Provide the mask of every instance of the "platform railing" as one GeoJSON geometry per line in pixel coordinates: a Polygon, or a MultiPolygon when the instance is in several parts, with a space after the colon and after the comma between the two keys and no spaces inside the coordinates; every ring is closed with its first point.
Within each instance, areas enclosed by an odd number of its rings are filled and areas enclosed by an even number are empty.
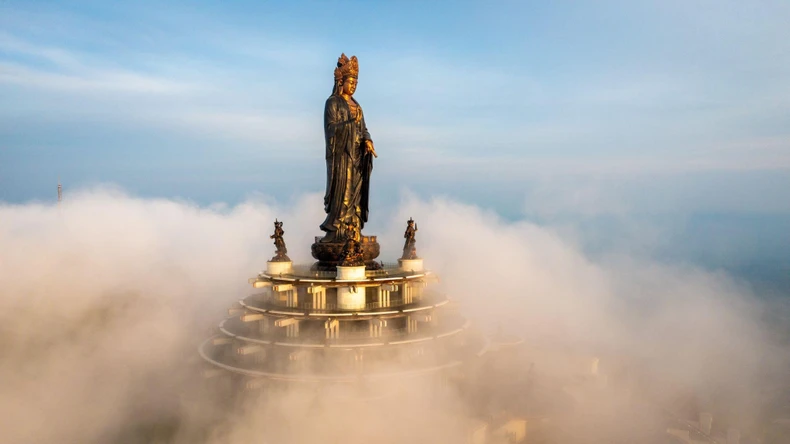
{"type": "Polygon", "coordinates": [[[294,308],[301,309],[319,312],[329,312],[338,311],[338,306],[334,303],[328,303],[322,304],[321,308],[314,308],[314,304],[310,301],[304,301],[306,302],[301,302],[295,307],[291,307],[294,308]]]}
{"type": "Polygon", "coordinates": [[[267,334],[267,338],[282,341],[294,340],[299,341],[305,338],[322,339],[328,342],[342,342],[350,340],[369,340],[369,342],[375,342],[383,340],[389,340],[406,336],[410,334],[428,334],[432,328],[428,325],[424,325],[416,330],[410,332],[407,327],[382,327],[379,334],[369,329],[347,330],[341,328],[338,333],[338,336],[333,338],[325,337],[323,333],[315,331],[311,334],[303,335],[304,332],[300,332],[299,336],[289,337],[284,329],[278,328],[272,328],[267,334]]]}
{"type": "MultiPolygon", "coordinates": [[[[365,303],[364,307],[356,308],[350,310],[339,308],[337,303],[333,303],[315,304],[311,301],[300,301],[294,306],[290,306],[284,301],[279,300],[279,298],[271,295],[265,295],[263,299],[264,304],[281,308],[287,308],[317,312],[361,311],[378,310],[389,308],[397,308],[406,305],[403,298],[392,298],[387,302],[381,302],[375,301],[365,303]]],[[[421,297],[413,297],[410,304],[415,304],[421,302],[421,297]]]]}
{"type": "MultiPolygon", "coordinates": [[[[283,275],[299,278],[335,279],[337,274],[336,271],[314,270],[313,265],[307,264],[297,264],[292,266],[292,272],[283,275]]],[[[379,262],[381,269],[371,270],[369,269],[365,271],[366,278],[374,278],[392,276],[400,276],[411,273],[403,271],[398,263],[383,262],[379,262]]]]}
{"type": "Polygon", "coordinates": [[[395,337],[400,337],[407,334],[406,328],[390,329],[386,328],[382,330],[381,336],[372,336],[371,332],[362,330],[358,331],[345,331],[341,330],[337,338],[326,339],[331,342],[341,342],[349,340],[367,340],[374,341],[395,337]]]}
{"type": "Polygon", "coordinates": [[[389,263],[381,262],[382,268],[377,270],[366,270],[366,277],[372,278],[379,277],[384,277],[389,276],[393,274],[404,274],[400,267],[398,263],[389,263]]]}
{"type": "Polygon", "coordinates": [[[296,276],[305,277],[309,277],[325,279],[330,279],[336,277],[336,271],[313,270],[311,265],[295,265],[291,268],[293,269],[292,275],[296,276]]]}

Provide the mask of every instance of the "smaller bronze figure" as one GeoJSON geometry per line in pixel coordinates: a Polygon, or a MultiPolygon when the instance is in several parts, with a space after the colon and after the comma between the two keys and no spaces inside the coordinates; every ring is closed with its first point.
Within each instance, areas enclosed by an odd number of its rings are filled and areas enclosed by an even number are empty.
{"type": "Polygon", "coordinates": [[[407,222],[407,228],[404,235],[405,241],[403,250],[403,254],[401,259],[418,259],[415,246],[416,242],[415,235],[418,230],[417,226],[414,220],[411,217],[407,222]]]}
{"type": "Polygon", "coordinates": [[[283,238],[284,232],[282,228],[283,222],[275,220],[274,225],[275,227],[274,234],[269,237],[274,240],[274,244],[276,248],[276,252],[275,256],[270,260],[273,262],[286,262],[291,260],[287,255],[287,250],[286,245],[283,238]]]}
{"type": "Polygon", "coordinates": [[[364,265],[364,257],[360,241],[360,235],[359,228],[356,223],[352,221],[346,224],[345,229],[346,242],[345,243],[342,254],[342,266],[359,266],[364,265]]]}

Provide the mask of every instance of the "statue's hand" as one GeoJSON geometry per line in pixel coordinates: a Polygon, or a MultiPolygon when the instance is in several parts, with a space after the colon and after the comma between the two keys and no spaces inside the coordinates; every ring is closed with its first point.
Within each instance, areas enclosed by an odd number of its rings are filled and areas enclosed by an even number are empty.
{"type": "Polygon", "coordinates": [[[377,154],[374,147],[372,140],[365,140],[366,150],[367,152],[372,154],[375,158],[377,158],[377,154]]]}

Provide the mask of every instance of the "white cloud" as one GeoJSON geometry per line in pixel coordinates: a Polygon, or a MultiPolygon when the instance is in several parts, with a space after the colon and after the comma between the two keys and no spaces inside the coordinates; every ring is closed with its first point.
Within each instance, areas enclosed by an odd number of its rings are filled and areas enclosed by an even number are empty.
{"type": "MultiPolygon", "coordinates": [[[[218,413],[193,394],[201,382],[191,378],[189,361],[196,345],[232,301],[246,295],[246,279],[256,273],[274,252],[269,236],[275,216],[284,221],[289,253],[297,262],[309,262],[309,246],[322,215],[319,195],[306,195],[283,207],[254,200],[234,207],[201,208],[186,202],[138,199],[119,192],[99,189],[72,193],[62,205],[0,205],[0,339],[4,345],[4,359],[0,361],[0,424],[8,441],[58,441],[105,442],[141,424],[159,424],[179,418],[176,442],[195,442],[188,435],[218,413]]],[[[703,395],[716,394],[742,419],[756,413],[750,402],[762,387],[782,381],[762,377],[785,362],[786,350],[771,345],[757,316],[762,308],[749,292],[726,276],[708,273],[683,265],[668,265],[617,257],[595,262],[587,258],[553,230],[523,222],[509,223],[477,208],[442,199],[426,201],[407,197],[396,209],[397,219],[379,237],[384,247],[383,259],[395,258],[401,243],[403,221],[412,215],[419,223],[418,252],[442,277],[442,287],[483,330],[495,330],[498,324],[529,339],[529,358],[537,361],[538,372],[551,368],[534,349],[574,350],[581,355],[632,356],[648,367],[666,396],[693,388],[707,408],[717,407],[703,395]]],[[[394,413],[381,416],[381,409],[356,409],[351,428],[334,397],[287,390],[274,409],[255,404],[222,422],[207,437],[218,442],[249,442],[253,436],[307,437],[313,433],[342,434],[346,442],[367,442],[395,416],[413,425],[397,432],[431,437],[431,442],[458,442],[442,431],[460,430],[442,412],[460,415],[458,400],[439,397],[405,408],[402,400],[380,401],[394,413]]],[[[553,378],[576,371],[571,361],[558,365],[553,378]]]]}
{"type": "Polygon", "coordinates": [[[46,60],[64,68],[73,68],[78,69],[84,66],[71,52],[59,48],[37,45],[15,37],[6,33],[0,33],[0,50],[18,55],[29,56],[46,60]]]}
{"type": "Polygon", "coordinates": [[[94,94],[100,96],[109,92],[125,94],[133,93],[170,95],[185,93],[195,89],[195,85],[184,82],[175,81],[123,70],[98,70],[92,69],[82,70],[77,73],[63,73],[47,72],[11,63],[0,63],[0,83],[4,83],[47,91],[60,91],[78,94],[94,94]]]}

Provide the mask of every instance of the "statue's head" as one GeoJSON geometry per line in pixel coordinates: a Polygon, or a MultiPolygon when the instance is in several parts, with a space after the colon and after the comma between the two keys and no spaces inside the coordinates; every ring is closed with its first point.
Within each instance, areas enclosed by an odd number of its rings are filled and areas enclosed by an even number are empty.
{"type": "Polygon", "coordinates": [[[334,84],[333,94],[337,94],[341,93],[349,95],[353,95],[356,89],[359,70],[359,66],[357,57],[353,55],[350,59],[342,53],[338,60],[334,73],[335,85],[334,84]]]}
{"type": "Polygon", "coordinates": [[[411,217],[407,222],[408,226],[412,226],[414,225],[414,221],[411,217]]]}
{"type": "Polygon", "coordinates": [[[349,76],[342,80],[341,89],[341,93],[348,95],[353,95],[356,89],[357,83],[357,78],[349,76]]]}

